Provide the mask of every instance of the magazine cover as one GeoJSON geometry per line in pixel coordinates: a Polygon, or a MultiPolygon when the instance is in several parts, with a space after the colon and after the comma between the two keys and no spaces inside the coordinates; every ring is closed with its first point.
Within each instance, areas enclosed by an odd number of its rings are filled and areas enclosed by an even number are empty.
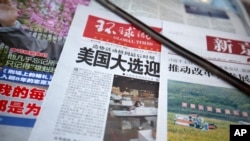
{"type": "MultiPolygon", "coordinates": [[[[52,81],[47,93],[47,96],[40,114],[30,136],[29,141],[58,141],[62,140],[81,141],[102,141],[121,140],[125,141],[142,140],[154,140],[158,139],[157,132],[158,98],[159,91],[160,59],[161,45],[152,39],[150,36],[139,30],[119,17],[110,12],[102,11],[92,8],[79,5],[68,35],[52,81]]],[[[158,32],[161,32],[162,22],[157,20],[140,18],[158,32]]]]}
{"type": "Polygon", "coordinates": [[[51,82],[66,36],[75,10],[77,3],[88,4],[88,0],[75,1],[70,3],[63,0],[39,0],[35,1],[31,0],[4,0],[0,2],[0,141],[27,141],[31,131],[42,108],[42,104],[47,94],[47,89],[51,82]]]}
{"type": "MultiPolygon", "coordinates": [[[[250,97],[223,81],[213,74],[198,66],[186,59],[171,51],[166,48],[162,48],[162,52],[161,59],[161,71],[165,71],[168,73],[161,73],[160,81],[159,110],[168,111],[157,114],[162,121],[162,129],[166,128],[166,137],[168,141],[178,141],[182,140],[189,141],[197,140],[216,141],[220,140],[229,141],[230,133],[230,125],[235,125],[250,124],[250,110],[249,105],[250,97]],[[166,119],[166,123],[164,125],[164,119],[166,119]]],[[[244,36],[209,30],[205,30],[201,28],[197,28],[166,22],[164,22],[163,30],[163,34],[184,47],[201,56],[224,69],[247,84],[250,84],[249,76],[250,72],[249,51],[250,39],[248,36],[244,36]]]]}

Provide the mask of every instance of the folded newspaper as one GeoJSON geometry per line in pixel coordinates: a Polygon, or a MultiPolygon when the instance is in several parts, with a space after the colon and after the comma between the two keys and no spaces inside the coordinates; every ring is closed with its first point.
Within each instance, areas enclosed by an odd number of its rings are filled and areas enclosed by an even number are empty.
{"type": "Polygon", "coordinates": [[[234,4],[235,7],[237,12],[238,12],[238,14],[246,28],[246,30],[248,33],[249,36],[250,34],[250,1],[248,0],[230,0],[231,3],[234,4]]]}
{"type": "MultiPolygon", "coordinates": [[[[173,140],[178,141],[182,140],[189,141],[198,140],[215,141],[219,140],[228,141],[230,136],[230,125],[250,124],[250,110],[249,105],[250,97],[242,93],[219,78],[210,72],[196,65],[188,60],[166,48],[162,48],[161,55],[161,67],[159,105],[159,111],[165,111],[168,113],[162,112],[158,112],[158,119],[162,123],[157,125],[160,130],[165,130],[166,134],[167,140],[173,140]]],[[[219,66],[241,80],[250,85],[250,40],[249,36],[244,36],[216,31],[180,24],[168,22],[164,22],[163,27],[163,34],[180,45],[203,57],[209,61],[219,66]]]]}
{"type": "MultiPolygon", "coordinates": [[[[241,17],[238,11],[236,12],[233,5],[230,4],[239,5],[234,2],[238,0],[220,0],[216,1],[206,0],[207,1],[201,0],[109,0],[124,10],[131,14],[135,16],[141,16],[158,19],[165,21],[167,21],[184,24],[192,26],[215,30],[232,33],[240,34],[249,36],[248,29],[245,25],[245,21],[241,17]],[[217,6],[216,3],[224,3],[226,4],[220,4],[225,6],[217,6]]],[[[100,9],[104,9],[99,3],[95,1],[91,1],[89,5],[91,7],[99,8],[100,9]]]]}
{"type": "MultiPolygon", "coordinates": [[[[138,140],[138,133],[143,139],[146,130],[152,139],[155,139],[157,124],[159,86],[160,66],[160,57],[161,45],[152,39],[150,36],[139,30],[119,17],[110,12],[100,11],[84,6],[79,5],[74,18],[70,29],[59,61],[51,84],[49,88],[39,116],[32,131],[29,141],[58,141],[65,140],[73,141],[132,140],[138,140]]],[[[161,32],[162,22],[158,20],[151,20],[148,18],[140,18],[158,32],[161,32]]]]}
{"type": "MultiPolygon", "coordinates": [[[[129,141],[160,140],[209,140],[214,141],[221,140],[229,140],[229,124],[235,124],[250,123],[248,102],[250,98],[212,74],[157,43],[152,38],[117,16],[109,12],[79,5],[72,24],[62,53],[51,84],[49,88],[39,116],[32,131],[29,141],[63,141],[81,141],[124,140],[129,141]]],[[[250,37],[217,31],[171,22],[161,21],[154,19],[137,17],[157,31],[190,50],[216,64],[245,82],[249,84],[250,37]]]]}

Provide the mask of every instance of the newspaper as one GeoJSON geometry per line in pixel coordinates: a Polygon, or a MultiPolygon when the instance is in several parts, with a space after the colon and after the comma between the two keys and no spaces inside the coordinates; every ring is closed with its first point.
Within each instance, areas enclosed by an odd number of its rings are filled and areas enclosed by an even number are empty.
{"type": "Polygon", "coordinates": [[[250,6],[250,1],[248,0],[230,0],[232,4],[234,4],[237,11],[238,11],[239,15],[243,22],[243,23],[246,27],[246,29],[248,33],[249,36],[250,34],[250,10],[249,12],[250,6]]]}
{"type": "MultiPolygon", "coordinates": [[[[76,141],[129,140],[139,140],[147,138],[154,140],[160,135],[156,135],[157,125],[158,98],[159,86],[160,53],[161,45],[153,40],[152,38],[112,13],[98,10],[79,5],[74,18],[51,84],[47,92],[47,96],[40,114],[30,136],[29,141],[57,141],[65,140],[76,141]]],[[[161,32],[162,22],[158,20],[154,20],[147,18],[140,18],[158,32],[161,32]]]]}
{"type": "MultiPolygon", "coordinates": [[[[36,2],[33,1],[15,1],[17,5],[20,14],[17,20],[15,27],[0,27],[1,36],[0,37],[0,141],[27,141],[31,131],[42,108],[42,104],[47,94],[47,90],[53,77],[54,72],[56,67],[59,55],[65,39],[57,34],[54,34],[45,30],[41,30],[42,26],[31,21],[31,17],[35,17],[35,14],[31,12],[31,8],[27,9],[23,3],[32,5],[34,9],[36,2]],[[26,27],[24,31],[24,27],[26,27]]],[[[45,15],[36,16],[44,26],[52,23],[47,20],[44,24],[39,16],[43,16],[45,15]]],[[[37,10],[46,11],[44,7],[37,7],[37,10]]],[[[45,5],[44,1],[40,1],[38,5],[45,5]]],[[[8,1],[2,1],[1,4],[2,4],[8,1]]],[[[50,2],[51,5],[56,3],[50,2]]]]}
{"type": "MultiPolygon", "coordinates": [[[[167,140],[187,140],[185,141],[202,140],[216,141],[219,140],[229,140],[230,128],[231,124],[250,124],[250,110],[248,106],[249,105],[250,97],[242,93],[227,83],[223,81],[216,76],[186,59],[180,56],[164,47],[162,48],[161,63],[161,68],[159,104],[158,106],[160,111],[167,111],[167,115],[165,112],[159,112],[158,116],[158,120],[161,120],[161,124],[159,124],[159,128],[166,133],[167,140]]],[[[244,36],[194,27],[186,25],[168,22],[164,22],[163,29],[163,34],[173,41],[212,62],[248,84],[250,84],[249,74],[250,76],[250,45],[250,39],[248,36],[244,36]]]]}
{"type": "MultiPolygon", "coordinates": [[[[35,122],[40,112],[41,106],[43,101],[46,94],[47,89],[52,79],[55,68],[56,68],[57,60],[53,60],[49,58],[47,53],[41,53],[41,52],[22,49],[18,47],[10,47],[4,44],[0,44],[0,54],[1,58],[0,65],[0,127],[0,135],[1,141],[7,141],[11,140],[26,141],[35,122]]],[[[59,37],[53,36],[59,40],[63,42],[59,37]]],[[[38,36],[43,35],[38,33],[37,33],[38,36]]],[[[48,36],[54,34],[47,34],[48,36]]]]}
{"type": "MultiPolygon", "coordinates": [[[[109,0],[124,10],[135,16],[141,16],[153,18],[158,19],[165,21],[169,21],[199,27],[216,30],[221,31],[238,34],[247,35],[246,29],[244,24],[238,14],[231,10],[224,9],[215,7],[208,5],[192,2],[192,0],[109,0]]],[[[97,8],[104,9],[101,5],[95,1],[91,1],[89,6],[97,8]]]]}

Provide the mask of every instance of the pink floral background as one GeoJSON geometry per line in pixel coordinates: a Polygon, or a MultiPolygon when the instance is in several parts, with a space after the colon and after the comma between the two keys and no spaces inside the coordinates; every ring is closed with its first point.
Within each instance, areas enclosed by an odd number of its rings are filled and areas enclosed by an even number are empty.
{"type": "Polygon", "coordinates": [[[19,10],[19,17],[18,19],[22,24],[25,28],[30,28],[28,29],[36,28],[48,31],[61,36],[66,36],[67,34],[72,20],[77,6],[78,4],[87,5],[89,4],[90,0],[13,0],[19,10]]]}

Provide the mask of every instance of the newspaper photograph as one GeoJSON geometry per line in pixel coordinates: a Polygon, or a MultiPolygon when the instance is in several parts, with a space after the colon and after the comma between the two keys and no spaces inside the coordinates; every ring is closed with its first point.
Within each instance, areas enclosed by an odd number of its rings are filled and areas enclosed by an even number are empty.
{"type": "MultiPolygon", "coordinates": [[[[189,141],[198,140],[214,141],[221,140],[229,140],[230,129],[230,125],[250,124],[249,96],[245,94],[218,78],[218,77],[168,49],[164,47],[162,49],[161,62],[161,71],[167,71],[167,73],[161,73],[160,81],[159,110],[168,112],[159,112],[158,117],[164,124],[159,124],[163,130],[166,126],[166,140],[185,140],[189,141]]],[[[201,56],[222,68],[244,82],[250,84],[249,76],[250,72],[250,65],[248,52],[249,53],[250,38],[247,36],[243,36],[205,29],[180,25],[168,22],[164,22],[163,29],[163,34],[168,37],[173,41],[177,41],[182,46],[201,56]]]]}
{"type": "MultiPolygon", "coordinates": [[[[208,1],[194,0],[109,0],[121,8],[134,16],[141,16],[158,19],[165,21],[179,23],[199,27],[211,29],[226,32],[239,34],[244,35],[248,35],[246,28],[243,22],[237,13],[233,9],[229,2],[230,1],[223,1],[221,0],[217,2],[220,3],[226,2],[230,4],[224,4],[227,8],[215,6],[215,1],[207,0],[208,1]]],[[[91,7],[99,8],[105,10],[99,3],[95,1],[91,1],[89,5],[91,7]]]]}
{"type": "MultiPolygon", "coordinates": [[[[59,141],[63,140],[76,141],[100,141],[121,140],[125,141],[142,140],[154,140],[158,139],[157,128],[158,103],[160,68],[160,59],[161,45],[154,40],[148,35],[123,20],[119,17],[110,12],[101,11],[81,5],[79,5],[69,31],[64,47],[45,100],[39,116],[30,136],[29,141],[59,141]]],[[[139,18],[158,32],[162,31],[162,21],[154,20],[148,18],[139,18]]]]}

